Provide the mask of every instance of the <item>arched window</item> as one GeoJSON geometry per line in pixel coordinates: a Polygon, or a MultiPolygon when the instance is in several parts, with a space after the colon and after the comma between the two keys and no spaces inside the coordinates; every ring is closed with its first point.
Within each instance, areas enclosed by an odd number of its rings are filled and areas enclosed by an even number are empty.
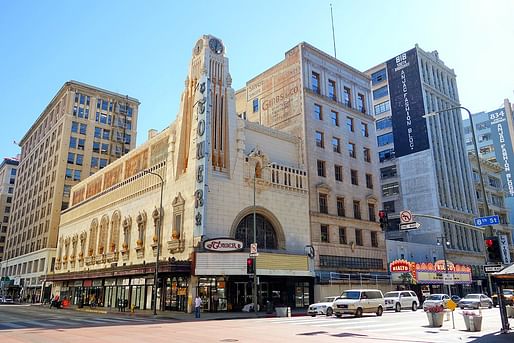
{"type": "MultiPolygon", "coordinates": [[[[265,249],[277,249],[277,239],[274,227],[272,225],[265,217],[260,214],[256,214],[256,228],[258,249],[262,250],[265,249]]],[[[249,214],[241,220],[237,227],[236,232],[235,238],[243,242],[245,248],[249,248],[251,243],[253,243],[253,214],[249,214]]]]}

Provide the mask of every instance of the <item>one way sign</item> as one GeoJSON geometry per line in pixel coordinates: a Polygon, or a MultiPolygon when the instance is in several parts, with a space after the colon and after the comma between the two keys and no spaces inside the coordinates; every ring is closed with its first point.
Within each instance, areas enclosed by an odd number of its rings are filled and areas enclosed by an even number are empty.
{"type": "Polygon", "coordinates": [[[400,230],[405,230],[418,229],[421,225],[420,223],[416,222],[411,222],[409,223],[401,223],[400,226],[400,230]]]}

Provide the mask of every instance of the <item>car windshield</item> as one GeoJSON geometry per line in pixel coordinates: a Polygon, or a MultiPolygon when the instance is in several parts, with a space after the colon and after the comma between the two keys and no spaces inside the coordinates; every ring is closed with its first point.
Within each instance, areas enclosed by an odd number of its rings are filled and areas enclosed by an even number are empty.
{"type": "Polygon", "coordinates": [[[513,295],[514,292],[511,290],[504,290],[503,293],[505,295],[513,295]]]}
{"type": "Polygon", "coordinates": [[[334,301],[336,297],[325,297],[324,300],[324,302],[332,302],[334,301]]]}
{"type": "Polygon", "coordinates": [[[480,297],[480,295],[478,294],[469,294],[467,295],[466,295],[464,299],[476,299],[480,297]]]}
{"type": "Polygon", "coordinates": [[[398,297],[399,292],[389,292],[384,295],[385,299],[387,297],[398,297]]]}
{"type": "Polygon", "coordinates": [[[341,298],[344,299],[351,299],[356,300],[360,299],[360,292],[356,291],[346,291],[342,293],[341,298]]]}
{"type": "Polygon", "coordinates": [[[433,294],[429,296],[428,295],[427,300],[440,300],[442,299],[442,295],[437,294],[433,294]]]}

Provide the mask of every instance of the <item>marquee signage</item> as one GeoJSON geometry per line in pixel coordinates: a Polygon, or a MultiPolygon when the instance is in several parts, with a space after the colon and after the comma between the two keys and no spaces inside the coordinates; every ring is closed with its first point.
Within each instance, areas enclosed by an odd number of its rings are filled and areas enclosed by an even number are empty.
{"type": "Polygon", "coordinates": [[[496,158],[499,164],[504,169],[501,173],[504,188],[506,192],[506,197],[514,197],[514,192],[513,171],[514,165],[510,165],[514,160],[512,144],[509,131],[509,126],[508,122],[510,119],[503,108],[502,108],[495,111],[489,112],[488,115],[490,123],[492,138],[495,150],[496,158]]]}
{"type": "Polygon", "coordinates": [[[397,157],[405,156],[414,153],[425,150],[429,148],[429,144],[426,121],[422,116],[424,115],[424,104],[418,65],[417,50],[414,48],[386,62],[389,82],[389,87],[395,155],[397,157]]]}
{"type": "Polygon", "coordinates": [[[444,284],[444,274],[447,267],[448,273],[455,284],[470,284],[472,281],[471,274],[471,270],[469,266],[455,264],[450,261],[447,261],[446,266],[444,260],[439,260],[435,262],[418,263],[405,260],[395,260],[390,263],[390,270],[393,282],[398,283],[427,284],[444,284]]]}
{"type": "Polygon", "coordinates": [[[234,239],[228,238],[215,238],[217,239],[212,239],[204,241],[204,248],[211,251],[218,252],[230,252],[239,251],[243,249],[243,242],[234,239]]]}

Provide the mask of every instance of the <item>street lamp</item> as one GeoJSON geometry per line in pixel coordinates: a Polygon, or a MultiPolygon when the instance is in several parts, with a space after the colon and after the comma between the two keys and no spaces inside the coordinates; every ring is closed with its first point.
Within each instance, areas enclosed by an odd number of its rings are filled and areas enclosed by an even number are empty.
{"type": "Polygon", "coordinates": [[[159,221],[157,229],[157,250],[155,266],[154,279],[153,306],[154,304],[153,313],[155,315],[157,315],[157,290],[159,261],[160,253],[161,231],[162,224],[163,210],[162,203],[163,195],[163,191],[164,181],[161,175],[157,173],[148,170],[144,170],[144,174],[151,174],[159,177],[161,183],[160,186],[160,202],[159,217],[159,221]]]}
{"type": "MultiPolygon", "coordinates": [[[[475,130],[471,112],[466,107],[460,106],[456,106],[450,108],[437,111],[426,114],[422,117],[426,118],[437,115],[437,114],[457,109],[461,109],[465,110],[468,114],[470,121],[474,151],[477,158],[477,163],[479,175],[479,179],[485,206],[485,214],[487,217],[490,213],[489,206],[486,194],[482,172],[479,154],[478,148],[475,135],[475,130]]],[[[492,228],[488,225],[485,230],[487,236],[492,236],[492,228]]]]}
{"type": "MultiPolygon", "coordinates": [[[[443,251],[444,264],[445,268],[445,274],[447,278],[448,276],[448,267],[446,253],[446,248],[447,244],[449,247],[450,243],[446,238],[447,237],[443,235],[442,237],[438,237],[437,239],[437,243],[438,245],[442,245],[443,251]],[[442,239],[442,243],[441,241],[442,239]]],[[[448,294],[451,298],[451,285],[449,284],[447,284],[448,292],[448,294]]],[[[443,281],[444,283],[444,279],[443,277],[443,281]]]]}

